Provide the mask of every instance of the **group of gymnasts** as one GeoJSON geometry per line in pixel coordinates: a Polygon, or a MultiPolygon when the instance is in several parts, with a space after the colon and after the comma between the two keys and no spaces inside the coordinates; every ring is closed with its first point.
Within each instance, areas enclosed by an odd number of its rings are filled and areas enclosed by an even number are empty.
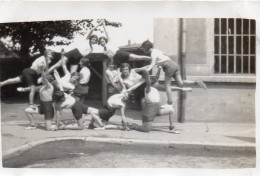
{"type": "Polygon", "coordinates": [[[174,114],[172,94],[172,90],[191,91],[190,87],[184,87],[184,85],[198,85],[200,88],[207,89],[206,84],[201,81],[182,80],[178,65],[173,60],[160,50],[154,48],[152,43],[148,40],[143,42],[141,48],[145,55],[138,55],[120,50],[117,48],[110,46],[110,39],[106,30],[105,21],[102,21],[91,30],[87,36],[89,46],[85,46],[83,49],[77,48],[67,52],[62,49],[59,61],[49,68],[54,58],[52,50],[46,49],[43,55],[35,60],[30,68],[25,68],[20,76],[0,82],[0,87],[21,82],[25,82],[29,87],[19,87],[16,91],[23,92],[29,92],[29,107],[25,109],[25,113],[30,121],[30,125],[24,129],[36,129],[37,125],[34,120],[33,114],[43,114],[45,119],[45,124],[46,130],[85,129],[86,116],[91,118],[87,129],[110,129],[133,130],[148,132],[152,130],[152,124],[156,116],[169,115],[169,132],[177,134],[180,133],[173,125],[174,119],[174,114]],[[94,45],[100,45],[103,49],[103,53],[107,56],[108,66],[106,71],[105,78],[108,84],[108,98],[106,104],[101,108],[88,107],[84,102],[88,92],[91,72],[89,68],[90,64],[88,56],[93,50],[94,45]],[[142,110],[142,125],[131,124],[127,122],[125,115],[126,104],[131,96],[137,96],[141,100],[142,110]],[[62,123],[62,109],[71,109],[73,115],[76,122],[76,125],[62,123]],[[108,122],[114,115],[117,108],[121,111],[122,124],[116,125],[108,122]],[[129,63],[132,61],[150,61],[150,64],[140,68],[131,68],[129,63]],[[165,90],[167,97],[167,105],[160,105],[160,97],[159,90],[165,90]],[[102,25],[105,36],[99,37],[92,32],[102,25]],[[165,74],[165,85],[158,84],[161,68],[165,74]],[[35,92],[39,92],[40,104],[35,106],[34,102],[35,92]],[[149,73],[156,65],[158,67],[156,75],[149,75],[149,73]],[[172,77],[176,80],[177,87],[171,86],[172,77]],[[62,77],[57,70],[60,66],[64,72],[62,77]]]}

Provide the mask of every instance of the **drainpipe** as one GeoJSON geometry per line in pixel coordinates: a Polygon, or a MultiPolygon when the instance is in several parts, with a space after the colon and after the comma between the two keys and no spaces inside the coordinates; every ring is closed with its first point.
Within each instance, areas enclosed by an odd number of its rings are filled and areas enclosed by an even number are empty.
{"type": "MultiPolygon", "coordinates": [[[[186,59],[185,49],[186,33],[186,27],[184,19],[180,18],[178,24],[179,28],[178,29],[178,53],[177,55],[180,68],[180,69],[182,80],[186,80],[186,73],[185,69],[186,59]]],[[[186,92],[184,91],[179,91],[178,94],[178,122],[183,123],[184,123],[185,119],[185,112],[186,96],[186,92]]]]}

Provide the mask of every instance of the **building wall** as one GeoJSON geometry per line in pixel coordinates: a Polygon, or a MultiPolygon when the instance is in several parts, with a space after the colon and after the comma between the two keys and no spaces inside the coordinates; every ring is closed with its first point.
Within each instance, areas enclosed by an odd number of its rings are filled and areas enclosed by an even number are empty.
{"type": "MultiPolygon", "coordinates": [[[[200,79],[206,82],[208,86],[208,90],[202,90],[195,86],[191,87],[193,88],[192,92],[188,92],[186,95],[185,121],[208,122],[232,122],[255,123],[255,76],[253,75],[246,76],[228,75],[214,75],[214,19],[184,19],[183,31],[184,35],[183,53],[186,58],[186,64],[185,64],[187,79],[194,80],[200,79]]],[[[178,45],[178,23],[179,19],[155,19],[154,28],[154,43],[155,47],[166,52],[173,60],[177,61],[178,45]]],[[[175,113],[177,119],[177,104],[178,92],[173,93],[175,113]]],[[[162,104],[167,102],[166,92],[160,92],[162,104]]],[[[160,79],[162,85],[165,76],[161,75],[160,79]]]]}

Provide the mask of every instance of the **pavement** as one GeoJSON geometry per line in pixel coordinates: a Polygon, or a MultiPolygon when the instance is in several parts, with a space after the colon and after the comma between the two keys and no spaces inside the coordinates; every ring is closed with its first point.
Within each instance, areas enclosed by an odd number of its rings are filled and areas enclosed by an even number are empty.
{"type": "MultiPolygon", "coordinates": [[[[176,129],[180,131],[180,134],[169,133],[168,116],[161,116],[156,118],[154,123],[153,130],[149,133],[145,133],[132,130],[133,131],[111,130],[93,130],[89,129],[79,130],[70,130],[48,131],[44,131],[44,120],[42,115],[35,115],[35,120],[40,126],[34,130],[25,130],[24,128],[28,125],[28,121],[23,111],[29,105],[22,103],[5,103],[1,102],[1,128],[2,154],[4,159],[11,157],[43,143],[59,140],[76,139],[88,141],[101,142],[118,143],[124,145],[138,144],[143,145],[160,145],[165,147],[184,148],[201,148],[225,150],[246,150],[255,151],[255,124],[249,123],[212,123],[191,122],[179,123],[175,122],[176,129]]],[[[128,123],[141,124],[141,111],[128,109],[126,113],[128,123]]],[[[111,118],[111,122],[117,124],[121,124],[121,118],[118,111],[115,116],[111,118]]],[[[64,113],[64,120],[68,121],[72,121],[72,113],[67,109],[64,113]]],[[[88,124],[91,118],[86,118],[86,124],[88,124]]]]}

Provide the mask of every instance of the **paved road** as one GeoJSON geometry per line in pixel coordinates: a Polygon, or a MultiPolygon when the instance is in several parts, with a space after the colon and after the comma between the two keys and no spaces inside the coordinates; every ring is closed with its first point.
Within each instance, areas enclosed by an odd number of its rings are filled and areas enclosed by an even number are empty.
{"type": "Polygon", "coordinates": [[[5,167],[20,167],[43,168],[212,168],[216,169],[223,168],[255,168],[255,152],[249,151],[235,151],[219,150],[197,149],[185,148],[187,149],[181,149],[161,147],[150,145],[151,146],[137,145],[123,145],[103,143],[86,142],[78,140],[70,140],[66,141],[58,141],[44,144],[9,160],[4,160],[3,165],[5,167]]]}

